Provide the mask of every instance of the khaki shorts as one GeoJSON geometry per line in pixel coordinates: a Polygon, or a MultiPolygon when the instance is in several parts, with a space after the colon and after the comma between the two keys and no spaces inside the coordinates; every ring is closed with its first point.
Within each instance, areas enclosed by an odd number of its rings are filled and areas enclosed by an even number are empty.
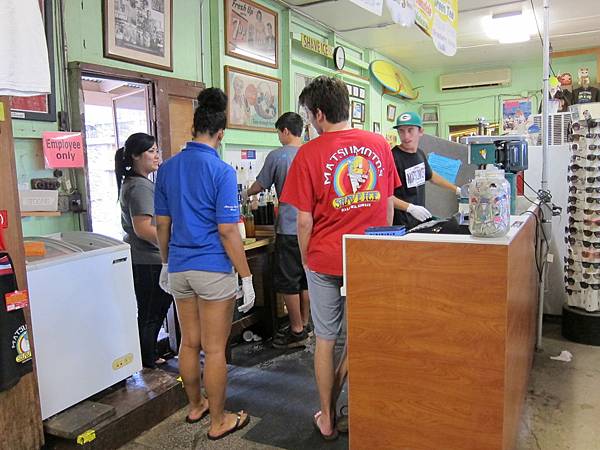
{"type": "Polygon", "coordinates": [[[228,273],[191,270],[182,272],[168,273],[169,285],[172,294],[175,299],[182,299],[197,296],[201,299],[209,301],[216,301],[234,298],[237,290],[237,277],[234,272],[228,273]]]}

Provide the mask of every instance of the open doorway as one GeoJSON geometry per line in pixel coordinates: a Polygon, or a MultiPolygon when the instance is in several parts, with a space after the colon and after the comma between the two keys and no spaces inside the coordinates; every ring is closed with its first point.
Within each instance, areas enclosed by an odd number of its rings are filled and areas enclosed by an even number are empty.
{"type": "Polygon", "coordinates": [[[119,239],[123,237],[114,168],[114,156],[117,149],[123,146],[128,136],[139,131],[154,135],[155,127],[151,116],[152,94],[152,84],[104,77],[82,75],[87,155],[87,163],[89,186],[89,195],[92,231],[119,239]]]}
{"type": "MultiPolygon", "coordinates": [[[[449,140],[456,142],[460,142],[460,138],[463,137],[478,135],[479,133],[479,128],[478,124],[474,123],[475,124],[459,125],[449,125],[449,140]]],[[[490,123],[488,127],[488,134],[493,135],[499,135],[499,123],[490,123]]]]}

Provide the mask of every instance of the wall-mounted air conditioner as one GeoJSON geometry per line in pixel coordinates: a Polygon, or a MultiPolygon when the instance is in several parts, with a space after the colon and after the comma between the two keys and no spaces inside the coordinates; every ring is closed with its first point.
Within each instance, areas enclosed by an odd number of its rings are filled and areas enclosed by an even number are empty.
{"type": "Polygon", "coordinates": [[[459,89],[463,89],[483,87],[491,87],[504,86],[510,84],[511,80],[511,68],[503,68],[501,69],[496,69],[472,72],[468,72],[440,75],[440,87],[441,91],[447,91],[459,89]]]}

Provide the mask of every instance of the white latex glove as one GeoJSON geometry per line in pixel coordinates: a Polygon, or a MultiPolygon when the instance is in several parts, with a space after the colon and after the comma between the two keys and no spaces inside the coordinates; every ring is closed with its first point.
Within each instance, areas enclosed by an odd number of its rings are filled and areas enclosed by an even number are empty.
{"type": "Polygon", "coordinates": [[[460,186],[457,186],[456,189],[456,194],[458,197],[462,197],[462,191],[460,186]]]}
{"type": "Polygon", "coordinates": [[[238,306],[238,311],[244,313],[248,311],[253,307],[256,295],[253,286],[252,279],[252,275],[242,278],[243,303],[239,308],[238,306]]]}
{"type": "Polygon", "coordinates": [[[159,278],[159,285],[166,293],[171,294],[171,293],[168,280],[168,264],[163,262],[159,278]]]}
{"type": "Polygon", "coordinates": [[[422,222],[432,217],[432,214],[424,207],[412,204],[409,204],[409,205],[406,211],[419,221],[422,222]]]}

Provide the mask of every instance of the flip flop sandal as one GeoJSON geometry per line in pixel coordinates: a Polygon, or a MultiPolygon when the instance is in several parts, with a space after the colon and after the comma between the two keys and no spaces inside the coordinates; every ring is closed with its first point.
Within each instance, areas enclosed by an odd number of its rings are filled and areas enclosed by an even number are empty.
{"type": "Polygon", "coordinates": [[[323,412],[319,411],[313,416],[313,424],[316,430],[324,441],[331,441],[336,440],[339,436],[339,434],[336,428],[334,426],[332,433],[328,435],[324,434],[321,430],[318,424],[318,419],[321,415],[322,413],[323,412]]]}
{"type": "Polygon", "coordinates": [[[219,440],[237,431],[242,429],[247,426],[250,422],[250,416],[246,414],[246,417],[242,422],[241,417],[245,412],[243,410],[237,413],[237,419],[234,427],[217,436],[211,436],[207,431],[207,436],[209,440],[219,440]]]}
{"type": "Polygon", "coordinates": [[[185,417],[185,422],[189,424],[193,424],[199,422],[209,414],[209,408],[207,408],[199,417],[195,419],[191,419],[189,416],[189,415],[185,417]]]}

